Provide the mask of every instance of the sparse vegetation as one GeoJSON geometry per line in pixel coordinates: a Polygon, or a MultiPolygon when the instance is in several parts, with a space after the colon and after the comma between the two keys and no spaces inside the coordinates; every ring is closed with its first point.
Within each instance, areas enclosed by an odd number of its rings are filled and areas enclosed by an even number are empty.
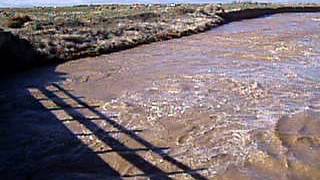
{"type": "Polygon", "coordinates": [[[41,22],[37,20],[37,21],[34,22],[33,26],[33,30],[38,31],[36,30],[41,30],[42,29],[41,22]]]}
{"type": "Polygon", "coordinates": [[[41,54],[45,54],[49,57],[55,59],[69,60],[89,56],[94,56],[106,53],[120,50],[136,46],[141,44],[170,39],[202,32],[224,23],[235,20],[240,19],[256,17],[272,13],[292,11],[320,11],[320,6],[314,5],[278,5],[263,3],[232,3],[234,4],[201,5],[154,5],[150,6],[144,5],[116,5],[84,6],[53,8],[11,9],[0,9],[0,27],[6,31],[10,31],[14,34],[29,41],[41,54]]]}
{"type": "Polygon", "coordinates": [[[27,15],[23,15],[25,16],[15,16],[8,19],[6,23],[6,26],[10,28],[22,28],[25,23],[31,21],[31,18],[27,15]]]}

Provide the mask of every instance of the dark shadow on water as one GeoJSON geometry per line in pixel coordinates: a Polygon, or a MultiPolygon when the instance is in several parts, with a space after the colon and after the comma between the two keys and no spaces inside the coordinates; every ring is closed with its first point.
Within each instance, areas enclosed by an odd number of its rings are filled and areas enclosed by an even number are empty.
{"type": "Polygon", "coordinates": [[[51,85],[67,97],[75,101],[79,105],[83,108],[85,108],[90,111],[99,118],[103,120],[118,131],[126,135],[137,142],[146,147],[144,148],[136,149],[132,149],[127,146],[121,142],[114,138],[109,133],[102,129],[96,124],[92,121],[86,119],[86,117],[71,106],[52,92],[46,88],[41,88],[39,89],[45,96],[54,98],[51,100],[60,107],[64,107],[64,111],[70,116],[91,131],[96,137],[107,145],[113,149],[108,152],[115,152],[124,159],[128,162],[133,165],[144,173],[144,176],[147,176],[151,179],[172,179],[168,176],[168,172],[164,172],[163,170],[147,161],[142,157],[135,153],[137,151],[151,151],[159,156],[171,164],[179,168],[182,172],[178,173],[186,173],[195,178],[196,179],[206,179],[201,175],[187,166],[171,157],[166,153],[164,153],[163,149],[155,146],[140,136],[134,131],[126,129],[126,128],[96,109],[96,107],[88,105],[85,101],[79,99],[71,93],[62,87],[55,83],[51,85]]]}
{"type": "Polygon", "coordinates": [[[83,97],[74,95],[71,90],[66,90],[58,83],[65,80],[65,74],[57,72],[55,66],[48,66],[14,75],[1,80],[0,97],[0,179],[118,179],[139,177],[143,177],[151,179],[172,179],[173,175],[183,174],[187,174],[195,179],[207,179],[199,173],[202,169],[195,170],[180,162],[166,153],[167,147],[157,147],[139,135],[143,130],[130,130],[118,123],[113,119],[99,111],[96,106],[91,106],[85,101],[83,97]],[[115,153],[139,170],[142,173],[134,174],[123,174],[123,172],[119,172],[98,155],[108,153],[115,153]],[[172,166],[179,170],[172,172],[167,172],[156,165],[151,163],[137,153],[143,151],[151,152],[168,163],[172,166]],[[81,141],[80,136],[87,136],[92,135],[111,148],[110,150],[94,151],[81,141]],[[111,135],[116,133],[121,133],[143,146],[140,148],[131,148],[111,135]],[[76,133],[70,130],[64,123],[75,122],[79,123],[89,130],[89,134],[76,133]],[[115,130],[107,131],[103,129],[94,122],[104,121],[115,130]],[[53,113],[58,110],[66,113],[71,118],[67,119],[61,119],[53,113]],[[41,101],[49,101],[57,105],[58,108],[50,108],[44,105],[41,101]],[[95,117],[87,117],[79,111],[81,108],[91,112],[95,117]],[[77,109],[67,103],[68,99],[77,103],[77,109]],[[57,93],[63,94],[64,97],[57,96],[57,93]]]}
{"type": "Polygon", "coordinates": [[[62,179],[79,178],[120,177],[120,173],[115,170],[107,164],[94,152],[77,138],[74,133],[67,128],[61,121],[30,92],[30,86],[37,85],[41,85],[45,86],[53,82],[57,82],[63,79],[63,74],[55,73],[55,67],[48,67],[41,69],[37,69],[31,72],[26,72],[9,77],[11,78],[1,80],[0,97],[0,145],[0,179],[62,179]]]}

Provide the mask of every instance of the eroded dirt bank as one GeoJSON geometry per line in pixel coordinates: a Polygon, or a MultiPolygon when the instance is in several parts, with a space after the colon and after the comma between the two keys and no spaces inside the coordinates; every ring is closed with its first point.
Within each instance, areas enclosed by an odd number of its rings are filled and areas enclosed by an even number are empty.
{"type": "MultiPolygon", "coordinates": [[[[173,6],[163,5],[154,5],[150,6],[142,5],[120,5],[90,6],[63,8],[55,8],[13,9],[0,9],[0,28],[9,31],[30,42],[37,51],[48,59],[46,62],[73,60],[79,58],[96,56],[113,52],[117,52],[144,44],[187,36],[210,30],[210,29],[230,22],[280,13],[305,12],[320,12],[320,6],[316,4],[297,4],[287,5],[263,3],[233,3],[221,5],[197,5],[185,4],[173,6]]],[[[30,63],[25,61],[18,64],[25,64],[26,68],[34,66],[43,62],[36,59],[30,63]]],[[[18,72],[15,67],[6,65],[6,69],[11,69],[18,72]]],[[[0,36],[4,36],[1,31],[0,36]]]]}
{"type": "Polygon", "coordinates": [[[259,19],[255,19],[232,23],[215,29],[209,32],[179,39],[145,45],[132,49],[95,58],[87,58],[48,68],[38,69],[1,82],[1,144],[7,144],[1,147],[1,161],[0,172],[8,177],[18,176],[24,178],[40,179],[44,177],[55,178],[116,178],[191,179],[319,179],[319,159],[320,147],[319,142],[320,80],[320,35],[320,13],[305,14],[281,14],[259,19]]]}

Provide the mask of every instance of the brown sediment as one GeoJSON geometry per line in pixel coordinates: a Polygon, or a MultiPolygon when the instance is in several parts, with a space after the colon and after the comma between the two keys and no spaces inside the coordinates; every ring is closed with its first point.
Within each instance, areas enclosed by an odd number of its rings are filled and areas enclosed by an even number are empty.
{"type": "Polygon", "coordinates": [[[320,113],[311,111],[306,111],[290,116],[292,117],[284,117],[279,120],[277,124],[276,131],[280,140],[281,140],[283,146],[287,148],[288,160],[287,159],[288,167],[291,171],[288,176],[294,178],[320,179],[320,174],[319,170],[320,166],[320,113]]]}
{"type": "Polygon", "coordinates": [[[319,170],[320,166],[320,161],[319,157],[320,151],[320,116],[319,112],[308,110],[288,116],[281,117],[276,124],[275,133],[267,138],[265,137],[269,136],[262,133],[257,134],[257,139],[259,139],[259,144],[264,147],[264,150],[257,153],[253,153],[245,164],[244,168],[231,167],[218,179],[233,179],[237,177],[242,177],[239,179],[252,179],[249,177],[254,177],[276,179],[306,179],[315,180],[320,178],[320,174],[319,170]]]}

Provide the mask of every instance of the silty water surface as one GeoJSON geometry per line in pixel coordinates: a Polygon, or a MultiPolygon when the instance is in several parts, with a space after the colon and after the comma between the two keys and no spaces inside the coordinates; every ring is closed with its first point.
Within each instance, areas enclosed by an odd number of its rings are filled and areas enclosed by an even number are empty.
{"type": "MultiPolygon", "coordinates": [[[[104,108],[107,113],[116,115],[120,121],[126,122],[134,128],[149,129],[151,133],[147,135],[148,139],[159,142],[171,147],[170,154],[180,160],[195,168],[208,168],[203,173],[209,177],[225,174],[231,170],[247,166],[249,162],[253,167],[248,173],[252,177],[264,178],[267,173],[269,178],[286,178],[284,171],[288,167],[287,162],[291,162],[286,154],[286,148],[277,137],[275,126],[281,117],[305,110],[320,111],[320,13],[309,13],[275,15],[263,18],[234,22],[214,29],[208,32],[179,39],[145,45],[132,49],[95,58],[88,58],[60,65],[57,70],[69,74],[69,79],[63,85],[69,86],[82,95],[106,102],[104,108]],[[266,171],[258,171],[259,167],[266,171]],[[87,79],[83,83],[80,79],[87,79]]],[[[231,178],[236,173],[231,171],[231,178]]],[[[318,167],[312,163],[310,167],[318,167]]],[[[313,176],[318,177],[319,173],[313,176]]]]}

